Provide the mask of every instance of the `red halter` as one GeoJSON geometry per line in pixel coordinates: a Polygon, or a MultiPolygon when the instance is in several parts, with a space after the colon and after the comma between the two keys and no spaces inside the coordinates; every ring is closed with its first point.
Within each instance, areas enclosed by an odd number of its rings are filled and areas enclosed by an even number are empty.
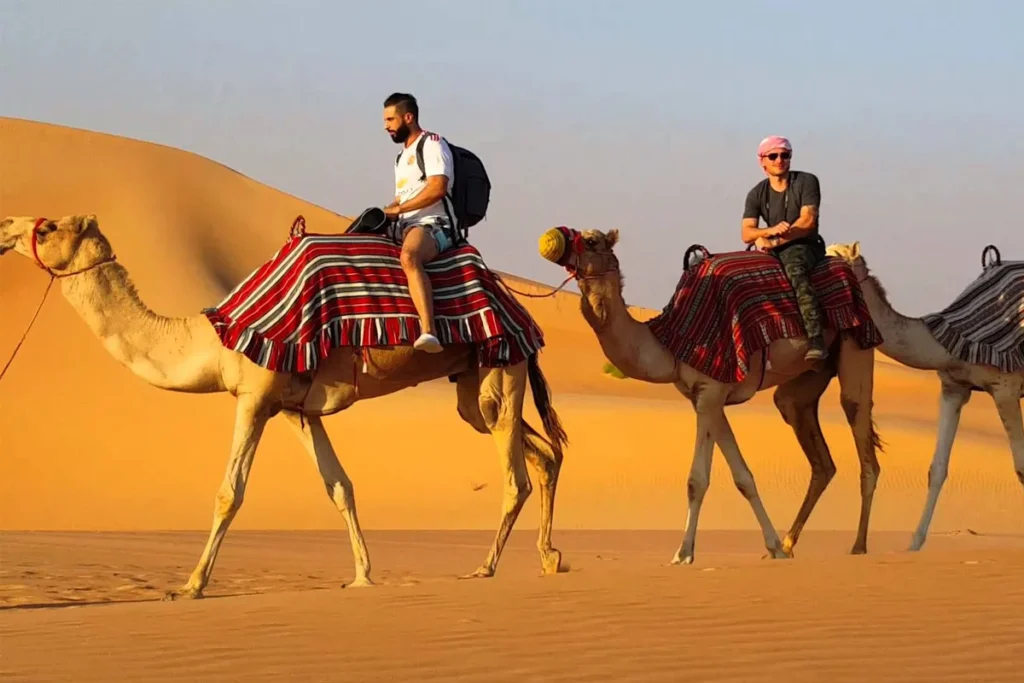
{"type": "Polygon", "coordinates": [[[33,258],[37,266],[44,270],[53,278],[62,278],[67,277],[85,272],[103,264],[116,261],[116,256],[112,255],[84,268],[80,270],[64,273],[57,273],[43,263],[38,253],[38,240],[40,233],[39,229],[48,219],[41,217],[36,219],[31,234],[31,249],[33,258]]]}
{"type": "Polygon", "coordinates": [[[31,246],[32,254],[37,266],[46,271],[52,276],[57,277],[57,274],[54,272],[42,262],[38,254],[38,245],[39,227],[48,220],[44,217],[40,217],[36,221],[32,230],[31,237],[31,246]]]}

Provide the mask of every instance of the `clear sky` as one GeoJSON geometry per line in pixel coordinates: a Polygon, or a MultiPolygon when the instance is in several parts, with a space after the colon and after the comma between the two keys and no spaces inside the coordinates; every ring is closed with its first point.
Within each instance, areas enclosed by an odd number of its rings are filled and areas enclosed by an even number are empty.
{"type": "Polygon", "coordinates": [[[393,161],[398,149],[383,132],[382,101],[392,91],[410,91],[420,99],[422,124],[481,155],[494,182],[489,218],[471,236],[492,267],[555,284],[564,273],[538,256],[537,237],[552,225],[619,230],[628,302],[660,309],[674,290],[685,248],[697,241],[716,251],[740,248],[739,226],[745,194],[761,177],[755,146],[767,134],[783,134],[795,143],[794,167],[818,174],[822,189],[821,228],[827,242],[859,240],[898,309],[915,316],[943,306],[980,272],[980,251],[995,242],[1007,259],[1024,259],[1024,210],[1014,196],[1024,183],[1024,3],[971,1],[805,2],[612,2],[595,0],[360,2],[177,0],[173,2],[0,0],[0,114],[97,130],[166,144],[202,154],[272,186],[348,216],[393,197],[393,161]]]}

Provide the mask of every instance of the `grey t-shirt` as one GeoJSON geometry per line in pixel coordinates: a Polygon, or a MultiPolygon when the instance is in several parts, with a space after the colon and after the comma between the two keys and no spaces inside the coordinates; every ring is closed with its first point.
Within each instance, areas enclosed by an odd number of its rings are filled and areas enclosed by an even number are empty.
{"type": "MultiPolygon", "coordinates": [[[[746,198],[743,218],[760,218],[766,223],[757,227],[762,228],[771,227],[784,220],[791,224],[799,218],[801,205],[820,205],[820,190],[818,178],[813,173],[791,170],[787,190],[783,194],[771,188],[769,179],[765,178],[750,190],[746,198]]],[[[812,238],[819,233],[816,227],[814,232],[807,237],[812,238]]]]}

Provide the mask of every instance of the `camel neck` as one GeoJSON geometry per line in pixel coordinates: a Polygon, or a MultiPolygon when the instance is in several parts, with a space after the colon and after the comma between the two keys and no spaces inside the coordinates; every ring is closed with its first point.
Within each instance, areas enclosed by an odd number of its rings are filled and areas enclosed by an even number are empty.
{"type": "Polygon", "coordinates": [[[948,356],[944,349],[935,341],[927,327],[921,319],[906,316],[896,311],[889,302],[884,289],[878,279],[869,274],[860,278],[860,284],[868,311],[883,339],[880,349],[882,353],[906,366],[921,369],[933,369],[940,366],[948,356]]]}
{"type": "Polygon", "coordinates": [[[204,349],[215,349],[209,342],[217,339],[212,327],[198,316],[190,318],[169,318],[155,314],[140,299],[126,269],[118,263],[109,263],[62,280],[62,293],[112,357],[137,376],[152,385],[164,389],[190,391],[213,389],[213,374],[216,360],[204,349]],[[200,322],[206,326],[205,334],[200,322]]]}
{"type": "Polygon", "coordinates": [[[675,381],[676,365],[670,354],[657,340],[648,326],[634,319],[630,313],[621,292],[621,283],[617,275],[608,275],[598,279],[581,281],[580,286],[582,294],[581,308],[585,320],[592,328],[607,359],[628,376],[640,380],[658,383],[675,381]]]}
{"type": "Polygon", "coordinates": [[[868,274],[859,280],[866,303],[873,320],[884,336],[887,328],[891,329],[911,319],[899,313],[892,307],[882,286],[875,276],[868,274]]]}

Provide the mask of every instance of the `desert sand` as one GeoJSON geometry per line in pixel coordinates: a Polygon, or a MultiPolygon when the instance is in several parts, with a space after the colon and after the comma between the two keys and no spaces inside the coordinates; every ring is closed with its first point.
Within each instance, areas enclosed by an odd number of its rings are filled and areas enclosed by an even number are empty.
{"type": "MultiPolygon", "coordinates": [[[[352,480],[379,587],[342,590],[353,569],[342,522],[306,456],[287,428],[273,420],[259,449],[243,508],[232,525],[204,602],[157,603],[162,592],[183,582],[201,551],[230,444],[233,403],[228,395],[192,396],[150,388],[112,360],[54,287],[0,387],[0,672],[6,680],[107,680],[116,671],[138,681],[204,676],[216,680],[331,680],[343,674],[366,680],[728,680],[863,680],[873,674],[905,680],[1022,680],[1024,502],[1004,434],[988,396],[979,395],[966,407],[929,541],[921,553],[904,552],[924,501],[939,391],[935,377],[877,357],[874,413],[885,444],[866,557],[848,557],[859,508],[858,464],[834,383],[822,401],[821,421],[839,472],[815,509],[793,560],[765,562],[757,523],[717,457],[697,536],[696,565],[667,567],[682,535],[693,434],[693,411],[673,390],[602,375],[603,356],[570,291],[545,299],[522,299],[547,335],[541,361],[570,439],[558,492],[554,537],[571,571],[539,579],[533,540],[538,501],[528,501],[495,579],[455,581],[481,562],[499,515],[500,483],[492,443],[458,419],[453,388],[442,381],[365,403],[325,421],[352,480]],[[406,415],[403,430],[394,430],[395,412],[406,415]]],[[[303,213],[311,232],[342,231],[350,220],[267,186],[203,157],[148,142],[0,117],[0,216],[95,213],[150,309],[165,315],[189,315],[213,303],[281,246],[294,217],[303,213]]],[[[788,528],[806,488],[810,468],[766,392],[728,413],[775,526],[788,528]]],[[[48,277],[28,260],[11,253],[0,260],[0,362],[6,363],[40,301],[48,277]]],[[[533,251],[545,225],[522,226],[524,251],[533,251]]],[[[517,289],[543,294],[550,287],[502,274],[517,289]]]]}

